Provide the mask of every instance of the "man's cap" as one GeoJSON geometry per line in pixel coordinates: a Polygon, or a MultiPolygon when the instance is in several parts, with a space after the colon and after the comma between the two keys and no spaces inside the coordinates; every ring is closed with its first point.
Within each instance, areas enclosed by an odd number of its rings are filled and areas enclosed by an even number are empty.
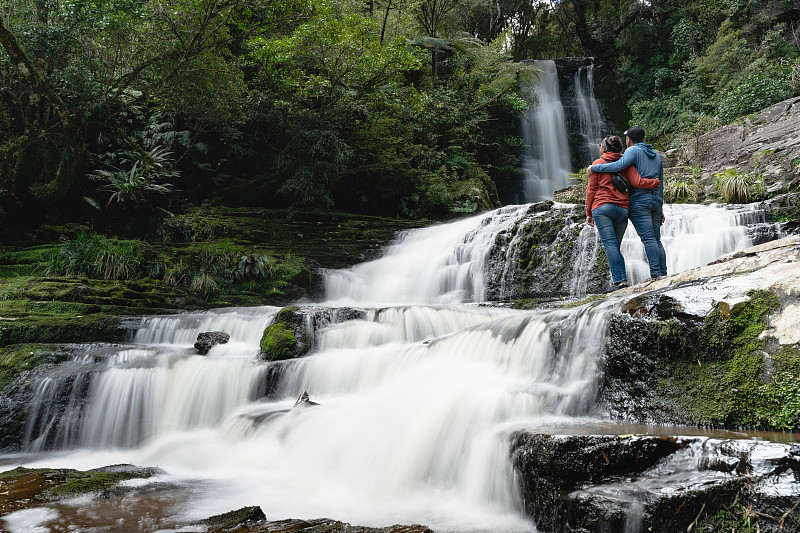
{"type": "Polygon", "coordinates": [[[633,141],[638,143],[643,141],[645,133],[642,127],[638,126],[633,126],[623,133],[633,141]]]}

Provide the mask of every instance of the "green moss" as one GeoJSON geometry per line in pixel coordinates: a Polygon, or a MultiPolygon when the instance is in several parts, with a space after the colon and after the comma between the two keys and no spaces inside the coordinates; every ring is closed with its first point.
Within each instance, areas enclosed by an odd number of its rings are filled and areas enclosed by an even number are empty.
{"type": "Polygon", "coordinates": [[[569,308],[576,307],[590,303],[594,301],[605,299],[607,295],[603,294],[593,294],[595,295],[590,295],[577,301],[565,303],[562,307],[565,308],[569,308]]]}
{"type": "Polygon", "coordinates": [[[262,337],[260,344],[261,349],[269,360],[282,360],[289,359],[296,356],[298,349],[297,342],[290,326],[282,322],[276,321],[266,328],[262,337]]]}
{"type": "Polygon", "coordinates": [[[718,304],[705,320],[703,325],[699,332],[699,340],[702,349],[700,353],[706,359],[711,360],[730,357],[736,352],[749,352],[756,350],[763,349],[765,342],[757,337],[767,326],[767,316],[779,308],[777,296],[772,291],[751,291],[747,294],[751,299],[738,303],[731,307],[723,302],[718,304]]]}
{"type": "Polygon", "coordinates": [[[51,469],[47,468],[31,469],[23,467],[18,467],[12,470],[0,472],[0,479],[7,482],[20,478],[34,476],[39,477],[41,481],[36,485],[29,481],[23,480],[27,490],[39,500],[50,500],[71,497],[83,494],[105,492],[113,488],[123,481],[131,479],[152,477],[159,470],[155,469],[145,469],[135,468],[128,471],[81,471],[70,469],[51,469]]]}
{"type": "Polygon", "coordinates": [[[758,338],[767,326],[767,316],[779,307],[776,295],[768,291],[750,292],[750,300],[731,306],[720,304],[697,328],[674,319],[659,323],[655,341],[661,354],[653,373],[655,393],[649,406],[654,412],[667,413],[667,418],[697,425],[734,428],[744,427],[785,430],[800,429],[800,352],[792,348],[781,348],[768,355],[766,341],[758,338]]]}
{"type": "Polygon", "coordinates": [[[783,222],[800,219],[800,208],[784,208],[786,209],[772,210],[768,211],[767,214],[768,220],[771,222],[783,222]]]}
{"type": "Polygon", "coordinates": [[[0,324],[0,347],[24,343],[56,343],[79,342],[118,342],[124,339],[125,331],[121,326],[121,318],[99,314],[90,316],[72,315],[68,313],[62,316],[34,316],[14,321],[5,321],[0,324]]]}
{"type": "Polygon", "coordinates": [[[29,475],[44,474],[49,473],[54,471],[48,468],[42,468],[34,469],[23,467],[17,467],[13,469],[1,472],[0,473],[0,480],[12,479],[24,475],[29,475]]]}
{"type": "Polygon", "coordinates": [[[104,492],[114,487],[123,481],[136,478],[147,477],[134,472],[91,472],[73,471],[68,474],[64,482],[49,490],[45,493],[45,497],[49,499],[54,499],[70,497],[82,494],[104,492]]]}
{"type": "Polygon", "coordinates": [[[241,524],[252,522],[256,522],[267,519],[260,507],[256,506],[251,506],[227,512],[204,519],[200,523],[204,525],[213,531],[225,528],[232,528],[241,524]]]}
{"type": "Polygon", "coordinates": [[[39,344],[21,344],[0,349],[0,391],[4,389],[8,384],[25,372],[33,369],[39,365],[45,363],[54,363],[61,362],[70,356],[63,352],[55,349],[51,346],[46,346],[39,344]]]}

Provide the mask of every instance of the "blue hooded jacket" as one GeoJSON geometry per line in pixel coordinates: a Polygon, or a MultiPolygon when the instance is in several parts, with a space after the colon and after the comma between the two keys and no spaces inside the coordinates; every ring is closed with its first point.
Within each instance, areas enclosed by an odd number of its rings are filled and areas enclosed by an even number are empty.
{"type": "Polygon", "coordinates": [[[661,182],[661,186],[654,189],[634,189],[633,193],[634,195],[642,191],[658,191],[658,194],[663,194],[663,163],[661,158],[651,145],[641,142],[633,145],[627,148],[620,159],[614,162],[605,164],[591,165],[591,172],[605,172],[610,173],[619,172],[623,169],[628,167],[634,165],[639,173],[644,178],[658,178],[661,182]]]}

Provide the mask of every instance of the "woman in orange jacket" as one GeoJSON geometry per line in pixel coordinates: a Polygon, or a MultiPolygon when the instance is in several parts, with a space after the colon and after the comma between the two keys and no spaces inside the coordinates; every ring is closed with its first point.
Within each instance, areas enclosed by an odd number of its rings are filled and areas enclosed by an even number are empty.
{"type": "MultiPolygon", "coordinates": [[[[605,250],[612,276],[612,291],[628,286],[624,259],[620,251],[620,245],[628,223],[628,213],[630,206],[628,194],[620,191],[613,185],[610,173],[590,173],[585,202],[588,225],[596,227],[605,250]]],[[[601,158],[594,161],[593,165],[614,162],[622,156],[622,140],[617,136],[607,136],[600,145],[602,152],[601,158]]],[[[660,180],[654,179],[642,178],[634,166],[629,166],[621,172],[633,187],[642,188],[653,188],[660,185],[660,180]]]]}

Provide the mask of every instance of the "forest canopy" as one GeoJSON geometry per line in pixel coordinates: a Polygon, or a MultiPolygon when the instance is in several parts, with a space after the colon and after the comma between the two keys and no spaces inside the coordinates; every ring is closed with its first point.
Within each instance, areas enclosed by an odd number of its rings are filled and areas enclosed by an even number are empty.
{"type": "Polygon", "coordinates": [[[592,56],[602,70],[606,102],[619,122],[634,119],[665,148],[800,92],[800,3],[795,1],[713,0],[534,1],[512,0],[289,0],[13,0],[0,7],[0,213],[4,225],[73,220],[99,227],[136,227],[161,215],[198,205],[335,208],[343,211],[409,217],[443,217],[490,208],[511,197],[520,175],[519,119],[529,104],[519,87],[536,80],[535,70],[519,60],[592,56]]]}

